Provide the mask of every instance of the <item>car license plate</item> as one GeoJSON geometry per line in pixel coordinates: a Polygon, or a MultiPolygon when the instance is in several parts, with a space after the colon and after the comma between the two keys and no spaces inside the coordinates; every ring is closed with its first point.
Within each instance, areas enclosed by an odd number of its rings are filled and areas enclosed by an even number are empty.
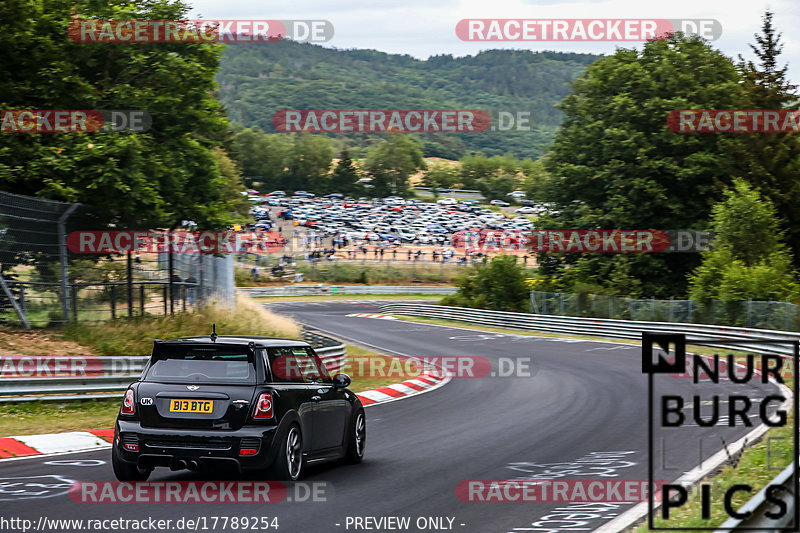
{"type": "Polygon", "coordinates": [[[172,399],[170,403],[170,412],[202,413],[212,413],[213,409],[213,400],[190,400],[172,399]]]}

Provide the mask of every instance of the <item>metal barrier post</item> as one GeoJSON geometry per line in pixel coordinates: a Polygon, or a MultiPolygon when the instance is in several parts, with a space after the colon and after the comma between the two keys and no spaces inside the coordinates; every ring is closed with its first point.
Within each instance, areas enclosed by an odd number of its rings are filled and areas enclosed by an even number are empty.
{"type": "Polygon", "coordinates": [[[133,284],[132,280],[133,276],[132,269],[132,252],[129,250],[127,253],[127,298],[128,316],[131,317],[133,316],[133,284]]]}
{"type": "Polygon", "coordinates": [[[110,295],[111,315],[112,319],[116,319],[116,298],[115,287],[112,283],[112,285],[110,285],[110,295]]]}
{"type": "Polygon", "coordinates": [[[71,288],[71,308],[73,317],[73,321],[77,323],[78,319],[78,308],[77,289],[76,285],[72,283],[71,288]]]}
{"type": "MultiPolygon", "coordinates": [[[[60,267],[62,302],[62,315],[65,322],[68,321],[69,304],[68,285],[67,250],[66,245],[66,221],[71,214],[76,210],[79,204],[71,204],[59,218],[57,222],[58,234],[58,243],[60,267]]],[[[73,305],[77,305],[74,301],[73,305]]]]}

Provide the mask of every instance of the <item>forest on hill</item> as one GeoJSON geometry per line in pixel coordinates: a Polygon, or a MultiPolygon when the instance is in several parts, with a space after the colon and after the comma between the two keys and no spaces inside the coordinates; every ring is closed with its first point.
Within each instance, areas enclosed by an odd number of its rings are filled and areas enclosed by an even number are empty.
{"type": "MultiPolygon", "coordinates": [[[[458,159],[471,153],[481,153],[488,156],[510,154],[520,158],[537,158],[551,142],[563,116],[555,106],[570,93],[570,85],[599,55],[519,50],[491,50],[460,58],[449,55],[437,55],[423,61],[407,55],[389,54],[372,50],[342,50],[286,40],[265,45],[240,43],[226,47],[218,76],[220,97],[230,119],[247,127],[257,127],[268,133],[275,133],[272,120],[276,111],[284,109],[479,109],[489,111],[494,124],[498,111],[530,113],[530,128],[457,134],[434,133],[422,134],[424,156],[458,159]]],[[[333,134],[351,146],[366,149],[380,141],[382,134],[333,134]]]]}

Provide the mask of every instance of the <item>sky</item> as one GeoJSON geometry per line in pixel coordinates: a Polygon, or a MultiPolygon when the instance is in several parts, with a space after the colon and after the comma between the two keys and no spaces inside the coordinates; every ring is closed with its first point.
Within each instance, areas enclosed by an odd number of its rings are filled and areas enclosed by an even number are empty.
{"type": "Polygon", "coordinates": [[[740,53],[747,59],[755,59],[747,43],[754,43],[753,33],[760,33],[762,15],[767,9],[775,13],[773,21],[778,31],[783,33],[784,52],[781,56],[781,65],[788,63],[790,80],[800,84],[800,37],[791,29],[800,26],[800,0],[599,0],[337,0],[294,0],[281,2],[257,0],[186,0],[194,9],[191,18],[218,19],[266,19],[291,20],[306,19],[331,21],[334,28],[334,37],[322,46],[344,49],[374,49],[388,53],[407,54],[422,60],[436,54],[451,54],[458,57],[476,54],[482,50],[504,48],[613,54],[616,47],[641,48],[641,42],[467,42],[456,37],[455,27],[459,20],[479,18],[494,19],[607,19],[611,18],[662,19],[716,19],[722,25],[722,35],[711,45],[735,60],[740,53]]]}

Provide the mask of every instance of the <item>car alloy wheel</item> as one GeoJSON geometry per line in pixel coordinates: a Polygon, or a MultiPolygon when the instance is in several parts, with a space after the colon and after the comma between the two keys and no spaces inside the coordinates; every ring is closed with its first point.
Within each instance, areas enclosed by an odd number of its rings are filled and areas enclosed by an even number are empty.
{"type": "Polygon", "coordinates": [[[292,480],[299,478],[302,465],[302,460],[301,439],[299,431],[296,427],[292,426],[289,431],[286,441],[286,462],[289,475],[292,480]]]}
{"type": "Polygon", "coordinates": [[[365,435],[365,420],[363,412],[360,412],[358,415],[355,426],[355,434],[354,439],[356,455],[363,456],[364,451],[365,435]]]}

